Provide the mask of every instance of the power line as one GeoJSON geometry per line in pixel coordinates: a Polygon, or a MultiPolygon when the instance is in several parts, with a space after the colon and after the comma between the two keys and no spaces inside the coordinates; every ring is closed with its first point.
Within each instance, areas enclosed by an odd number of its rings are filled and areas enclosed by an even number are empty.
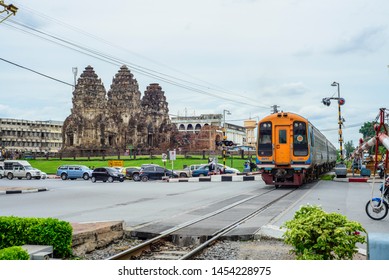
{"type": "Polygon", "coordinates": [[[1,60],[8,63],[21,68],[32,72],[42,76],[53,80],[64,84],[69,85],[73,87],[73,85],[64,81],[60,80],[55,78],[39,72],[34,70],[21,65],[10,61],[2,58],[0,56],[0,60],[1,60]]]}
{"type": "MultiPolygon", "coordinates": [[[[220,92],[230,94],[241,97],[246,98],[246,97],[238,94],[229,90],[223,88],[219,86],[203,80],[173,68],[168,65],[159,62],[155,60],[140,54],[118,45],[114,44],[111,42],[95,35],[72,25],[57,19],[44,14],[38,11],[28,7],[22,4],[18,3],[18,6],[23,7],[23,10],[29,10],[31,13],[36,15],[49,21],[54,22],[60,25],[89,37],[95,40],[103,43],[110,46],[124,51],[151,62],[157,65],[162,66],[174,71],[174,72],[179,73],[199,81],[203,82],[219,89],[213,89],[220,92]]],[[[196,85],[208,89],[210,87],[199,84],[173,77],[174,76],[166,75],[172,78],[181,80],[191,84],[196,85]]],[[[267,105],[262,108],[268,107],[267,105]]]]}
{"type": "MultiPolygon", "coordinates": [[[[214,89],[175,77],[137,65],[103,53],[102,52],[85,47],[78,44],[47,33],[14,20],[11,20],[14,25],[7,24],[5,24],[18,30],[48,41],[89,56],[102,61],[119,66],[125,64],[131,66],[134,71],[146,76],[156,78],[169,84],[202,94],[220,99],[223,99],[232,102],[254,107],[268,108],[268,106],[244,102],[245,101],[238,101],[234,99],[204,90],[196,88],[195,86],[202,87],[213,91],[214,89]],[[19,28],[15,26],[17,25],[26,29],[19,28]]],[[[240,96],[235,94],[235,96],[240,96]]]]}

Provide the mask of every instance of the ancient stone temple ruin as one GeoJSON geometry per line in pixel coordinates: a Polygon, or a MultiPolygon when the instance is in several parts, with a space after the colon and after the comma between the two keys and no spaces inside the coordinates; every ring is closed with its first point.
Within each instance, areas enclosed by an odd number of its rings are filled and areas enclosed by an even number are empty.
{"type": "Polygon", "coordinates": [[[75,155],[91,155],[121,153],[129,149],[149,149],[166,150],[172,146],[173,136],[176,132],[175,126],[170,123],[168,104],[162,88],[157,84],[149,84],[142,98],[137,81],[126,66],[122,66],[113,79],[110,89],[107,93],[101,80],[92,67],[88,66],[80,76],[74,90],[73,94],[71,114],[66,119],[63,126],[63,152],[75,155]]]}

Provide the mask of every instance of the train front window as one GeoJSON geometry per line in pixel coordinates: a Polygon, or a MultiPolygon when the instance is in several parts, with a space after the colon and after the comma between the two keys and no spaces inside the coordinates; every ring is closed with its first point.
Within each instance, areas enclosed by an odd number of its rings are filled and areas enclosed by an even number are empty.
{"type": "Polygon", "coordinates": [[[261,157],[268,156],[272,156],[272,123],[270,122],[262,122],[264,123],[260,123],[259,127],[258,138],[258,155],[261,157]]]}
{"type": "Polygon", "coordinates": [[[304,156],[308,155],[308,149],[307,132],[306,123],[297,121],[293,123],[293,147],[294,155],[297,156],[304,156]]]}
{"type": "Polygon", "coordinates": [[[286,130],[279,130],[279,144],[286,144],[287,142],[287,137],[286,130]]]}

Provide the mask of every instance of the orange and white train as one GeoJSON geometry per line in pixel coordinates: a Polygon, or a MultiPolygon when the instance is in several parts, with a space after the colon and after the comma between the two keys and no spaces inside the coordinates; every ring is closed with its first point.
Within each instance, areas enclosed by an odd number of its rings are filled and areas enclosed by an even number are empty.
{"type": "Polygon", "coordinates": [[[305,118],[297,114],[285,112],[279,112],[267,116],[258,122],[257,153],[257,165],[262,174],[262,178],[266,184],[278,186],[299,186],[303,184],[319,178],[320,174],[330,171],[335,165],[337,158],[337,152],[335,146],[316,128],[305,118]]]}

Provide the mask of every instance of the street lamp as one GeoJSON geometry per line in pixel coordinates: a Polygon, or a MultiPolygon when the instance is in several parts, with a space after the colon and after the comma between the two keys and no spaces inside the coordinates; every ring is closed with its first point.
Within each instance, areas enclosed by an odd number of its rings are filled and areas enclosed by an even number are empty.
{"type": "Polygon", "coordinates": [[[12,15],[16,15],[18,8],[12,4],[6,5],[3,0],[0,0],[0,6],[4,7],[2,8],[4,9],[0,11],[0,13],[6,12],[8,15],[8,16],[1,20],[0,23],[4,21],[9,17],[12,15]]]}
{"type": "Polygon", "coordinates": [[[323,104],[327,106],[330,106],[331,102],[330,101],[331,99],[336,100],[337,100],[338,104],[338,116],[339,134],[340,154],[340,160],[342,164],[343,162],[343,152],[342,145],[343,141],[342,134],[342,125],[344,121],[344,120],[341,115],[341,106],[345,104],[345,99],[340,97],[340,85],[339,83],[334,81],[331,85],[332,86],[336,86],[337,88],[338,97],[323,98],[322,101],[323,104]]]}

